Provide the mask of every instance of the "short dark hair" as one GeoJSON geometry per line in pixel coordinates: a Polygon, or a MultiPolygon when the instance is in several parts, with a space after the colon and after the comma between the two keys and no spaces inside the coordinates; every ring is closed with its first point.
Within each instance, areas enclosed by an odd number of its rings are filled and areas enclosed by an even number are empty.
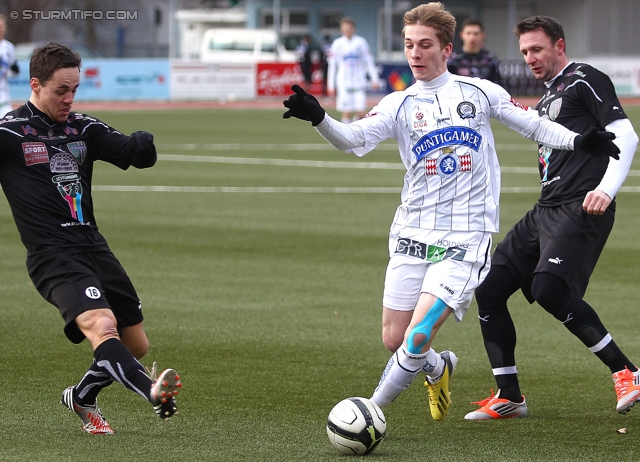
{"type": "Polygon", "coordinates": [[[556,19],[548,16],[533,16],[518,23],[514,30],[514,34],[519,38],[523,33],[539,30],[543,31],[551,39],[554,44],[560,39],[563,39],[566,43],[563,27],[556,19]]]}
{"type": "Polygon", "coordinates": [[[55,71],[60,68],[81,67],[81,58],[79,54],[73,51],[67,46],[59,44],[50,41],[48,44],[42,47],[35,49],[31,58],[29,68],[30,78],[37,78],[43,86],[52,76],[55,71]]]}
{"type": "Polygon", "coordinates": [[[484,27],[482,22],[479,19],[475,18],[466,18],[468,19],[464,20],[461,26],[461,30],[464,30],[466,26],[478,26],[482,32],[483,30],[484,32],[484,27]]]}

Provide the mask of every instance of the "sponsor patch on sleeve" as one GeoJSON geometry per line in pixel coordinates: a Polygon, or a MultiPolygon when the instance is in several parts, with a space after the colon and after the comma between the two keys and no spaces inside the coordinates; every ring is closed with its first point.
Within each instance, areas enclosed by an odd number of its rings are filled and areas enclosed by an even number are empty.
{"type": "Polygon", "coordinates": [[[25,160],[26,165],[30,166],[43,163],[48,163],[49,159],[48,152],[46,146],[43,142],[26,142],[22,143],[22,147],[23,153],[25,160]]]}

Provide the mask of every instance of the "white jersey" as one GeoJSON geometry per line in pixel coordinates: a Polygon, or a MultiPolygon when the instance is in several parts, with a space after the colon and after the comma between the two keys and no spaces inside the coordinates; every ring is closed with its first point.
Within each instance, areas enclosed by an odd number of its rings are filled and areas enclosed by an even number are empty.
{"type": "Polygon", "coordinates": [[[524,136],[551,146],[562,146],[571,150],[576,133],[542,118],[534,111],[516,103],[503,88],[487,80],[457,76],[446,73],[430,82],[418,82],[405,90],[386,95],[365,118],[347,125],[339,124],[328,117],[316,127],[322,136],[339,149],[352,149],[356,155],[362,156],[374,149],[381,141],[392,138],[398,141],[401,160],[407,169],[401,197],[402,202],[396,213],[394,224],[428,230],[475,231],[495,233],[499,230],[500,169],[490,123],[491,116],[524,136]]]}
{"type": "Polygon", "coordinates": [[[343,36],[335,40],[331,46],[328,61],[328,69],[327,86],[330,91],[337,89],[341,91],[357,90],[364,91],[367,85],[366,77],[368,72],[371,82],[378,83],[379,79],[373,58],[368,44],[364,38],[355,34],[351,39],[343,36]]]}
{"type": "Polygon", "coordinates": [[[0,106],[8,104],[10,102],[10,98],[8,82],[8,77],[13,74],[10,69],[11,65],[15,63],[14,50],[14,45],[10,42],[4,39],[0,41],[0,106]]]}

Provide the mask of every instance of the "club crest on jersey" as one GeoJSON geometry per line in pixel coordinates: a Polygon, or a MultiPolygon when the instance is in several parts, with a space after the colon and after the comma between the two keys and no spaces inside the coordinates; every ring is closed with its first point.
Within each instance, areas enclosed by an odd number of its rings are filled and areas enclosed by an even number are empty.
{"type": "Polygon", "coordinates": [[[411,113],[412,126],[414,130],[419,129],[423,129],[427,127],[428,125],[425,114],[423,111],[415,111],[411,113]]]}
{"type": "Polygon", "coordinates": [[[67,147],[77,160],[78,164],[82,164],[85,159],[87,151],[86,145],[84,141],[79,141],[77,142],[67,143],[67,147]]]}
{"type": "Polygon", "coordinates": [[[471,128],[458,126],[451,126],[429,132],[420,138],[416,144],[411,148],[418,161],[430,153],[448,146],[454,146],[458,145],[468,147],[477,152],[482,142],[482,135],[471,128]]]}
{"type": "Polygon", "coordinates": [[[45,144],[42,142],[26,142],[22,143],[22,147],[23,153],[25,160],[26,165],[30,166],[43,163],[48,163],[49,161],[48,151],[45,144]]]}
{"type": "Polygon", "coordinates": [[[468,154],[460,156],[456,155],[452,148],[444,148],[441,155],[437,158],[426,159],[426,172],[427,176],[433,176],[437,174],[445,180],[454,176],[459,172],[471,172],[471,155],[468,154]]]}
{"type": "Polygon", "coordinates": [[[548,110],[548,113],[550,120],[554,121],[556,119],[560,112],[562,105],[562,98],[558,98],[551,103],[548,110]]]}
{"type": "Polygon", "coordinates": [[[470,102],[465,101],[460,103],[457,107],[457,111],[459,115],[462,119],[475,118],[476,114],[476,109],[474,105],[470,102]]]}

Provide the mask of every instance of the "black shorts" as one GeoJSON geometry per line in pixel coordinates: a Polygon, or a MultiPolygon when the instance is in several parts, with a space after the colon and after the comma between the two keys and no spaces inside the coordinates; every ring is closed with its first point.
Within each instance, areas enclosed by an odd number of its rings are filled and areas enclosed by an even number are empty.
{"type": "Polygon", "coordinates": [[[582,209],[582,200],[551,207],[544,207],[537,204],[510,230],[498,245],[492,259],[492,265],[500,265],[508,267],[519,279],[522,292],[531,304],[534,300],[531,294],[531,286],[534,274],[542,272],[552,273],[565,281],[569,287],[572,294],[582,298],[586,290],[588,282],[613,226],[615,215],[611,207],[602,215],[590,215],[582,209]]]}
{"type": "Polygon", "coordinates": [[[35,287],[46,300],[58,308],[65,322],[64,332],[72,343],[81,343],[85,337],[75,323],[76,317],[82,313],[93,309],[108,308],[112,310],[117,321],[119,329],[137,324],[143,321],[140,300],[127,274],[111,251],[99,251],[97,252],[80,252],[71,254],[50,252],[40,252],[27,256],[27,268],[35,287]]]}

